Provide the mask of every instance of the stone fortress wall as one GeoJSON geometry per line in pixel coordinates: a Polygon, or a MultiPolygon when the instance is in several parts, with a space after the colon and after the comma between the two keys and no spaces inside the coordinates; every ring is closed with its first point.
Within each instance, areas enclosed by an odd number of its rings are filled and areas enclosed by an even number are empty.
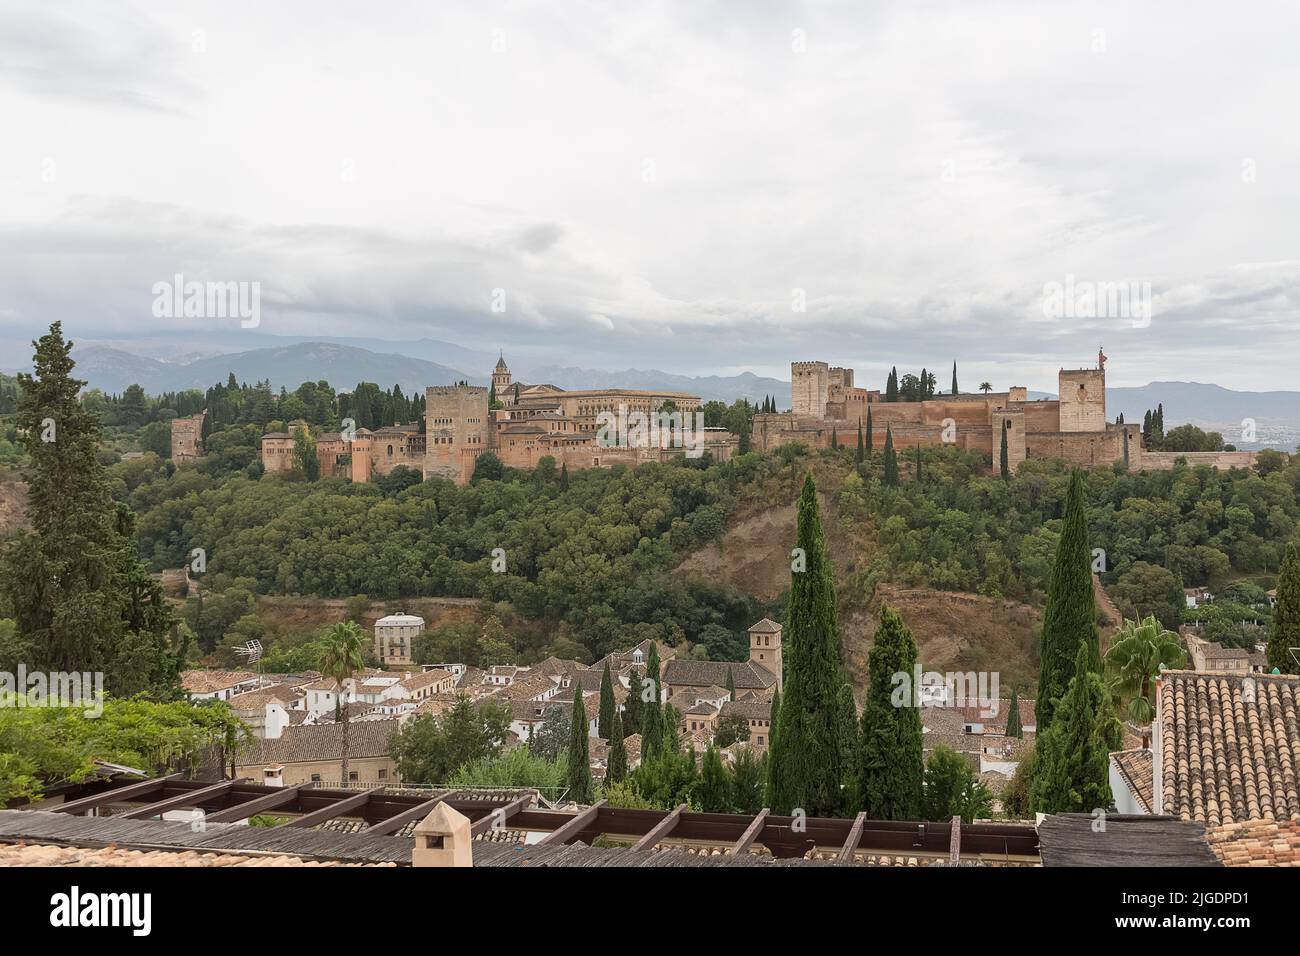
{"type": "Polygon", "coordinates": [[[884,402],[879,391],[853,387],[853,370],[834,367],[819,361],[792,362],[792,411],[755,415],[752,441],[756,450],[769,451],[784,444],[801,443],[814,448],[829,448],[834,438],[842,447],[855,445],[858,424],[865,428],[869,406],[875,449],[882,449],[887,428],[897,450],[944,444],[987,456],[997,469],[1003,430],[1007,433],[1009,466],[1014,470],[1027,458],[1059,458],[1084,467],[1125,462],[1132,470],[1170,470],[1178,458],[1218,468],[1254,466],[1254,452],[1161,453],[1144,450],[1140,425],[1107,421],[1104,358],[1100,353],[1097,368],[1061,369],[1058,374],[1058,399],[1029,401],[1027,386],[1014,386],[1003,392],[944,395],[918,402],[884,402]]]}

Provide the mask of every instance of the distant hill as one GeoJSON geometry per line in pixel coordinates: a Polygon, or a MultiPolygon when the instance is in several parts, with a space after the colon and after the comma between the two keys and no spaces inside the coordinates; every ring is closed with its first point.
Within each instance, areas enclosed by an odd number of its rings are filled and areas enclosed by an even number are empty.
{"type": "Polygon", "coordinates": [[[1193,424],[1206,430],[1220,432],[1225,441],[1243,450],[1267,448],[1290,451],[1300,443],[1300,392],[1288,391],[1250,392],[1232,390],[1213,384],[1182,382],[1154,382],[1142,387],[1107,388],[1107,412],[1112,421],[1121,412],[1127,422],[1140,423],[1146,411],[1163,404],[1166,431],[1183,424],[1193,424]],[[1245,424],[1247,419],[1254,421],[1254,440],[1250,439],[1245,424]]]}
{"type": "Polygon", "coordinates": [[[596,388],[659,389],[692,393],[706,401],[717,400],[729,403],[744,398],[753,403],[767,396],[774,396],[779,407],[788,408],[790,401],[790,382],[756,375],[748,372],[733,376],[689,376],[655,370],[636,370],[612,371],[553,366],[541,366],[522,370],[517,376],[529,384],[548,383],[565,389],[596,388]]]}
{"type": "Polygon", "coordinates": [[[1212,384],[1170,381],[1151,383],[1143,387],[1107,388],[1107,410],[1112,418],[1122,412],[1127,421],[1140,421],[1145,411],[1163,403],[1167,429],[1173,423],[1213,424],[1238,423],[1245,418],[1276,424],[1290,424],[1300,428],[1300,392],[1288,391],[1250,392],[1236,391],[1212,384]]]}
{"type": "Polygon", "coordinates": [[[74,348],[78,376],[86,380],[90,387],[116,394],[135,382],[151,394],[193,388],[203,389],[226,380],[232,371],[238,381],[251,383],[269,379],[274,388],[286,387],[291,390],[306,381],[326,380],[337,389],[351,389],[360,381],[371,381],[387,389],[396,383],[409,395],[423,390],[426,386],[463,381],[486,386],[488,379],[419,358],[373,352],[363,349],[323,342],[308,342],[203,358],[187,364],[167,363],[99,345],[74,348]]]}

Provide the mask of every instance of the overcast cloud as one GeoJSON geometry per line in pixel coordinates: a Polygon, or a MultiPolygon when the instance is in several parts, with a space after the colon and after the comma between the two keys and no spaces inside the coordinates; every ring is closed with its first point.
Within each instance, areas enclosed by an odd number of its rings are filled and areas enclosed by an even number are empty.
{"type": "Polygon", "coordinates": [[[855,365],[863,382],[881,385],[887,368],[962,367],[962,383],[1054,389],[1056,368],[1089,363],[1104,344],[1112,385],[1182,378],[1252,389],[1296,387],[1300,306],[1300,138],[1294,129],[1300,4],[1159,3],[499,3],[175,2],[0,3],[0,337],[12,341],[58,317],[80,339],[151,336],[204,322],[151,317],[152,284],[173,277],[261,282],[263,315],[249,348],[266,334],[434,337],[543,363],[722,374],[748,369],[787,378],[791,358],[855,365]],[[1044,284],[1075,281],[1150,283],[1152,321],[1045,316],[1044,284]],[[492,312],[493,290],[504,290],[505,312],[492,312]]]}

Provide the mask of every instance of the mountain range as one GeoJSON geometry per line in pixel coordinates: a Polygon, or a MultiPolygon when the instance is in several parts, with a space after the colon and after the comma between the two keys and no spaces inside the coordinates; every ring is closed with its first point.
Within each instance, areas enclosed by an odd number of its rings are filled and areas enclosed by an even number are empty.
{"type": "Polygon", "coordinates": [[[408,395],[422,391],[428,385],[448,384],[463,380],[485,386],[489,379],[420,358],[379,352],[327,342],[306,342],[201,358],[187,363],[166,362],[99,345],[75,346],[72,354],[77,363],[76,374],[94,388],[117,394],[131,384],[139,384],[150,394],[191,389],[205,389],[226,379],[233,373],[237,381],[250,383],[269,380],[274,388],[293,389],[304,382],[326,380],[337,389],[351,389],[362,381],[376,382],[386,388],[396,384],[408,395]]]}

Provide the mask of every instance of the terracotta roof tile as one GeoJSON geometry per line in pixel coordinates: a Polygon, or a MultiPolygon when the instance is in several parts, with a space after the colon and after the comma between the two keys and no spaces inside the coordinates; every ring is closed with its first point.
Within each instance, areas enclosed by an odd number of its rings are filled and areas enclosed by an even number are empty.
{"type": "Polygon", "coordinates": [[[1150,749],[1136,749],[1111,753],[1110,758],[1119,771],[1129,789],[1137,800],[1142,804],[1147,813],[1151,813],[1154,802],[1154,774],[1153,755],[1150,749]]]}
{"type": "Polygon", "coordinates": [[[1190,671],[1166,671],[1158,682],[1157,703],[1161,733],[1163,810],[1187,820],[1200,820],[1212,828],[1247,820],[1300,820],[1300,676],[1198,674],[1190,671]]]}

